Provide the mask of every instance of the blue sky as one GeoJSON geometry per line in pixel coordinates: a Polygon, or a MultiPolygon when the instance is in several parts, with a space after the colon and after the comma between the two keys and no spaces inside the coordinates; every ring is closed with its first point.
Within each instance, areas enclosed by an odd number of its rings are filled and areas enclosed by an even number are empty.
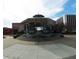
{"type": "MultiPolygon", "coordinates": [[[[62,6],[63,10],[55,14],[54,16],[52,15],[53,13],[49,16],[53,19],[55,18],[55,20],[58,18],[64,16],[62,15],[71,14],[76,14],[76,0],[67,0],[65,4],[64,2],[63,8],[62,6]]],[[[50,1],[47,5],[48,9],[52,3],[52,1],[50,5],[50,1]]]]}
{"type": "Polygon", "coordinates": [[[76,14],[76,0],[68,0],[68,1],[64,6],[64,10],[56,14],[56,16],[61,16],[67,14],[76,14]]]}
{"type": "Polygon", "coordinates": [[[60,17],[66,14],[76,14],[76,0],[3,0],[3,8],[4,14],[3,18],[4,16],[3,20],[3,24],[4,22],[3,27],[12,27],[12,23],[15,22],[20,22],[24,20],[33,16],[34,15],[40,13],[38,14],[43,14],[45,16],[50,18],[54,20],[56,20],[60,17]]]}

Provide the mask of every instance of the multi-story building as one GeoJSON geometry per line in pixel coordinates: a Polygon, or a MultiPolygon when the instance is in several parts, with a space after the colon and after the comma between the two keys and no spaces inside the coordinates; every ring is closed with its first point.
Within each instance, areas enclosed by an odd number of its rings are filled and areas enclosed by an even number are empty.
{"type": "Polygon", "coordinates": [[[58,24],[62,24],[60,23],[64,24],[65,28],[66,31],[69,32],[76,32],[76,15],[66,15],[64,16],[59,18],[56,22],[58,24]]]}

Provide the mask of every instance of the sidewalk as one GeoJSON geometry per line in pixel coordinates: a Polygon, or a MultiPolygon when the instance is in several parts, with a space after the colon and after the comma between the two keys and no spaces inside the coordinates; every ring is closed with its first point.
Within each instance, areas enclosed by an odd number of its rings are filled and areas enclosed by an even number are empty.
{"type": "Polygon", "coordinates": [[[71,59],[73,57],[75,59],[77,59],[75,57],[76,53],[75,49],[76,50],[74,46],[75,46],[75,40],[74,42],[75,38],[74,40],[75,36],[73,39],[70,35],[70,37],[67,37],[60,39],[57,40],[57,39],[53,41],[38,42],[26,41],[15,39],[11,38],[13,37],[7,38],[4,40],[4,53],[3,51],[4,55],[4,59],[71,59]]]}

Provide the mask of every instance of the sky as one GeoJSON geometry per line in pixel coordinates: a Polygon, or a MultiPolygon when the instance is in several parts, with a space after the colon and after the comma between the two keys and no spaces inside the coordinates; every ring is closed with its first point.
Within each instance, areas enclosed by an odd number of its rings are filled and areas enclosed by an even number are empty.
{"type": "Polygon", "coordinates": [[[46,17],[48,17],[54,20],[57,20],[58,18],[64,16],[62,15],[71,14],[76,14],[76,0],[3,0],[3,13],[4,11],[3,16],[3,27],[7,27],[11,28],[12,27],[12,23],[18,22],[18,23],[28,18],[30,18],[34,15],[37,14],[41,14],[45,16],[46,17]]]}

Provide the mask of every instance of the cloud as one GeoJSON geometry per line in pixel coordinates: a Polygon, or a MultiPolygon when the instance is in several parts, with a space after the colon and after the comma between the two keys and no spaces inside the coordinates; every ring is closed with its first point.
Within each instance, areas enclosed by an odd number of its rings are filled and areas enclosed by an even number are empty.
{"type": "Polygon", "coordinates": [[[53,15],[53,16],[60,12],[64,10],[64,5],[69,1],[67,0],[49,0],[51,1],[47,0],[46,1],[45,3],[44,1],[45,7],[47,4],[48,13],[49,17],[51,15],[53,15]]]}
{"type": "Polygon", "coordinates": [[[3,20],[4,24],[3,22],[3,27],[10,27],[11,29],[11,21],[7,19],[5,20],[4,18],[3,20]]]}
{"type": "MultiPolygon", "coordinates": [[[[4,13],[3,17],[4,15],[4,22],[5,20],[7,24],[9,23],[11,28],[11,23],[14,22],[20,22],[24,20],[29,17],[33,17],[32,16],[39,13],[45,15],[46,17],[50,17],[51,15],[54,16],[58,13],[64,10],[64,6],[63,8],[64,4],[69,0],[4,0],[3,5],[4,13]],[[11,22],[7,22],[6,20],[10,21],[11,22]]],[[[5,26],[5,23],[4,24],[5,26]]]]}
{"type": "Polygon", "coordinates": [[[55,20],[55,21],[61,17],[54,17],[53,20],[55,20]]]}

